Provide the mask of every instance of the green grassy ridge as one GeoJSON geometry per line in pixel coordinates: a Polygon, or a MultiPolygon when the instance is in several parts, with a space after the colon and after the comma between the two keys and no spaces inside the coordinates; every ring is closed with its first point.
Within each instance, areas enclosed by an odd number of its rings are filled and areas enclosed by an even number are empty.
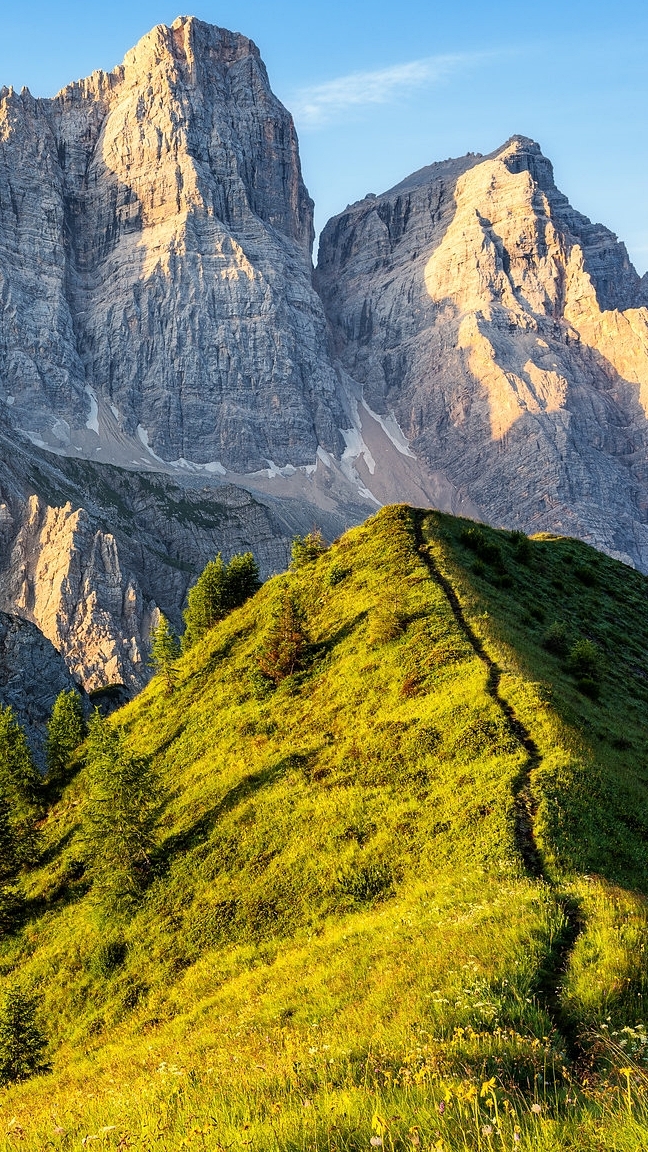
{"type": "MultiPolygon", "coordinates": [[[[362,1146],[379,1096],[390,1082],[412,1124],[407,1069],[423,1068],[416,1108],[426,1110],[435,1091],[460,1091],[468,1075],[496,1075],[509,1093],[537,1091],[538,1076],[559,1075],[566,1049],[544,995],[549,977],[585,1046],[637,1021],[645,989],[646,793],[645,655],[648,631],[645,577],[572,540],[540,538],[525,546],[513,535],[481,527],[476,545],[468,522],[400,507],[386,510],[343,537],[316,562],[272,580],[181,660],[177,690],[169,698],[157,681],[117,715],[135,752],[152,756],[170,796],[161,824],[155,879],[131,920],[108,920],[93,900],[83,868],[83,769],[43,824],[43,863],[21,878],[30,914],[24,926],[0,945],[0,972],[43,990],[42,1018],[51,1040],[53,1073],[2,1094],[35,1149],[52,1136],[51,1116],[65,1117],[64,1139],[87,1135],[91,1126],[118,1124],[101,1138],[112,1147],[125,1131],[133,1141],[153,1108],[150,1084],[164,1082],[165,1110],[175,1098],[173,1125],[141,1147],[182,1147],[189,1115],[207,1113],[218,1082],[219,1117],[240,1136],[245,1112],[261,1146],[299,1147],[304,1097],[321,1117],[350,1092],[348,1147],[362,1146]],[[528,755],[489,689],[485,665],[418,550],[421,539],[456,595],[471,631],[500,670],[499,692],[538,746],[540,761],[531,774],[535,833],[549,884],[527,877],[517,841],[515,801],[528,755]],[[307,667],[264,696],[250,674],[285,586],[298,597],[306,612],[312,649],[307,667]],[[542,642],[554,620],[564,622],[570,643],[589,637],[601,651],[598,700],[581,692],[566,658],[549,653],[542,642]],[[557,942],[565,932],[564,898],[578,902],[583,924],[563,977],[555,971],[557,942]],[[269,1100],[282,1107],[285,1123],[281,1141],[268,1129],[269,1100]],[[176,1082],[160,1066],[181,1068],[176,1082]]],[[[581,1130],[595,1125],[589,1101],[579,1104],[581,1130]]],[[[538,1124],[531,1114],[528,1146],[541,1147],[538,1124]]],[[[640,1034],[621,1033],[627,1045],[641,1055],[640,1034]]],[[[478,1126],[456,1147],[478,1147],[478,1126]]]]}

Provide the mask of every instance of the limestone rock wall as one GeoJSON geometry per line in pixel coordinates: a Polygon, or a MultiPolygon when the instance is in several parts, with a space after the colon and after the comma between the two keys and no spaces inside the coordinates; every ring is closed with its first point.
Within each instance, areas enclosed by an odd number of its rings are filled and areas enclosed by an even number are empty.
{"type": "Polygon", "coordinates": [[[244,489],[225,483],[217,487],[198,478],[181,486],[171,475],[136,472],[52,455],[20,441],[0,421],[0,608],[35,623],[61,654],[71,674],[89,691],[120,683],[132,694],[148,681],[149,638],[151,623],[161,610],[179,630],[187,591],[208,561],[220,550],[226,560],[236,552],[253,550],[264,579],[287,566],[292,537],[319,525],[331,539],[348,525],[344,513],[315,508],[302,498],[258,498],[244,489]]]}
{"type": "Polygon", "coordinates": [[[272,93],[257,47],[248,39],[187,17],[153,29],[111,74],[99,72],[64,89],[52,100],[35,99],[26,91],[0,90],[0,395],[15,426],[28,431],[34,441],[66,452],[129,465],[151,462],[151,453],[168,461],[187,460],[247,472],[269,466],[306,465],[315,461],[318,444],[335,453],[339,447],[340,413],[336,377],[326,353],[326,331],[321,305],[311,283],[312,205],[303,183],[293,119],[272,93]]]}
{"type": "Polygon", "coordinates": [[[348,373],[363,385],[368,402],[380,413],[394,413],[414,453],[445,474],[491,523],[533,531],[546,530],[578,536],[648,570],[648,317],[646,289],[614,234],[575,212],[555,186],[551,165],[534,142],[517,136],[491,157],[470,156],[424,169],[382,196],[366,198],[329,223],[322,236],[316,281],[327,310],[336,352],[348,373]]]}
{"type": "Polygon", "coordinates": [[[146,679],[148,620],[137,579],[122,567],[117,543],[112,533],[99,530],[83,508],[73,509],[69,502],[61,507],[49,507],[37,494],[27,500],[24,521],[13,543],[5,587],[5,595],[16,611],[34,621],[64,657],[72,674],[89,689],[119,682],[131,688],[139,687],[146,679]]]}
{"type": "Polygon", "coordinates": [[[576,212],[555,186],[551,165],[534,142],[517,136],[488,158],[474,155],[425,167],[382,196],[369,196],[328,223],[312,283],[313,206],[302,180],[294,122],[271,90],[258,50],[248,38],[183,16],[151,30],[112,73],[96,72],[47,100],[0,89],[0,607],[38,625],[64,658],[68,668],[89,690],[120,682],[132,693],[147,681],[149,625],[161,610],[179,627],[187,588],[214,554],[253,549],[265,576],[285,566],[291,537],[319,526],[330,539],[389,500],[409,500],[509,526],[574,534],[648,571],[648,285],[638,277],[616,236],[576,212]]]}

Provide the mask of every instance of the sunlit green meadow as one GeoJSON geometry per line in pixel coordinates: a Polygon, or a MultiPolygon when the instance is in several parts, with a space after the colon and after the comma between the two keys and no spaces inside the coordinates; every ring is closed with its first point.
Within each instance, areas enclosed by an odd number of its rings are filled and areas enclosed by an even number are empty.
{"type": "Polygon", "coordinates": [[[316,561],[273,579],[181,659],[172,696],[157,680],[116,717],[135,752],[151,757],[166,789],[153,877],[134,915],[109,914],[91,890],[82,833],[85,790],[84,764],[43,822],[40,863],[21,877],[26,919],[0,946],[1,974],[42,995],[39,1020],[50,1041],[52,1072],[0,1092],[0,1147],[201,1148],[316,1149],[404,1148],[641,1149],[648,1147],[644,1099],[648,1044],[645,1034],[648,844],[646,713],[648,699],[646,578],[572,540],[530,540],[445,517],[396,507],[348,533],[316,561]],[[306,612],[310,645],[306,666],[274,689],[259,680],[256,660],[286,584],[306,612]],[[516,829],[516,796],[527,786],[543,876],[528,876],[516,829]],[[499,693],[537,746],[538,758],[527,781],[528,754],[489,688],[486,664],[470,635],[500,668],[499,693]],[[597,665],[586,683],[568,653],[583,637],[595,646],[597,665]],[[466,631],[420,550],[422,544],[459,599],[466,631]],[[546,638],[557,621],[565,633],[564,652],[555,652],[546,638]]]}

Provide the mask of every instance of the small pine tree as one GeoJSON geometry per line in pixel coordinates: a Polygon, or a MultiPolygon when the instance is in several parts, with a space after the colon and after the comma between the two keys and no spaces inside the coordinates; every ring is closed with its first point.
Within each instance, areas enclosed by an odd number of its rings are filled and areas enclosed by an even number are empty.
{"type": "Polygon", "coordinates": [[[226,573],[227,600],[230,608],[235,608],[240,606],[261,587],[259,569],[252,552],[241,554],[235,554],[228,563],[226,573]]]}
{"type": "Polygon", "coordinates": [[[47,782],[57,788],[64,784],[72,755],[85,739],[87,729],[81,696],[75,689],[62,691],[55,700],[47,727],[46,757],[47,761],[47,782]]]}
{"type": "Polygon", "coordinates": [[[0,793],[0,881],[5,880],[16,872],[18,864],[18,857],[16,843],[16,836],[11,824],[9,805],[4,797],[0,793]]]}
{"type": "Polygon", "coordinates": [[[128,751],[123,733],[96,711],[90,721],[87,745],[87,797],[83,819],[83,834],[92,862],[97,891],[109,905],[128,905],[141,891],[150,872],[151,854],[155,841],[155,828],[163,797],[161,785],[148,760],[136,757],[128,751]]]}
{"type": "Polygon", "coordinates": [[[185,623],[185,632],[182,639],[182,648],[186,652],[210,629],[232,610],[241,605],[260,588],[259,570],[252,552],[234,555],[226,566],[223,561],[220,552],[214,560],[209,562],[188,594],[188,604],[183,616],[185,623]]]}
{"type": "Polygon", "coordinates": [[[36,804],[38,799],[41,780],[31,754],[25,733],[11,707],[0,705],[0,790],[11,804],[15,803],[36,804]]]}
{"type": "Polygon", "coordinates": [[[17,872],[20,862],[20,854],[16,834],[11,824],[9,804],[0,794],[0,936],[15,929],[17,920],[23,911],[24,901],[18,892],[12,880],[17,872]]]}
{"type": "Polygon", "coordinates": [[[188,604],[184,613],[185,631],[182,643],[185,650],[192,646],[225,615],[228,609],[226,569],[220,552],[215,559],[209,562],[188,594],[188,604]]]}
{"type": "Polygon", "coordinates": [[[314,562],[328,549],[320,529],[318,529],[308,533],[305,537],[297,536],[293,539],[291,549],[291,569],[296,570],[308,563],[314,562]]]}
{"type": "Polygon", "coordinates": [[[48,1042],[36,1023],[37,999],[14,986],[7,991],[0,1006],[0,1084],[4,1085],[27,1079],[35,1074],[47,1071],[49,1067],[43,1056],[48,1042]]]}
{"type": "Polygon", "coordinates": [[[281,604],[269,633],[263,650],[257,658],[258,667],[263,676],[277,685],[284,679],[302,668],[308,643],[308,637],[303,610],[293,595],[286,589],[282,598],[281,604]]]}
{"type": "Polygon", "coordinates": [[[151,631],[151,645],[150,664],[155,674],[161,677],[165,685],[167,694],[171,694],[175,687],[177,672],[177,661],[180,651],[179,642],[168,620],[164,615],[160,614],[159,622],[151,631]]]}

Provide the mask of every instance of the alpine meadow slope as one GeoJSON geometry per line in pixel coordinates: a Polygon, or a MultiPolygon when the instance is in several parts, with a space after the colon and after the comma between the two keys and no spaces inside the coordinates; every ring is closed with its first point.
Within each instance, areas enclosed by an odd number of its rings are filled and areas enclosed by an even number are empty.
{"type": "Polygon", "coordinates": [[[38,859],[12,882],[17,919],[0,941],[4,983],[40,996],[37,1023],[47,1038],[51,1071],[2,1091],[0,1148],[63,1148],[96,1141],[98,1147],[316,1149],[417,1148],[636,1149],[647,1144],[648,1119],[642,1099],[648,1065],[645,1021],[648,860],[646,577],[576,540],[499,531],[438,513],[397,506],[384,509],[326,549],[296,549],[296,563],[209,631],[178,660],[173,686],[160,676],[100,730],[145,769],[159,813],[140,894],[122,905],[107,900],[91,839],[97,770],[82,749],[68,785],[40,821],[38,859]],[[293,671],[276,653],[293,636],[293,671]]]}

